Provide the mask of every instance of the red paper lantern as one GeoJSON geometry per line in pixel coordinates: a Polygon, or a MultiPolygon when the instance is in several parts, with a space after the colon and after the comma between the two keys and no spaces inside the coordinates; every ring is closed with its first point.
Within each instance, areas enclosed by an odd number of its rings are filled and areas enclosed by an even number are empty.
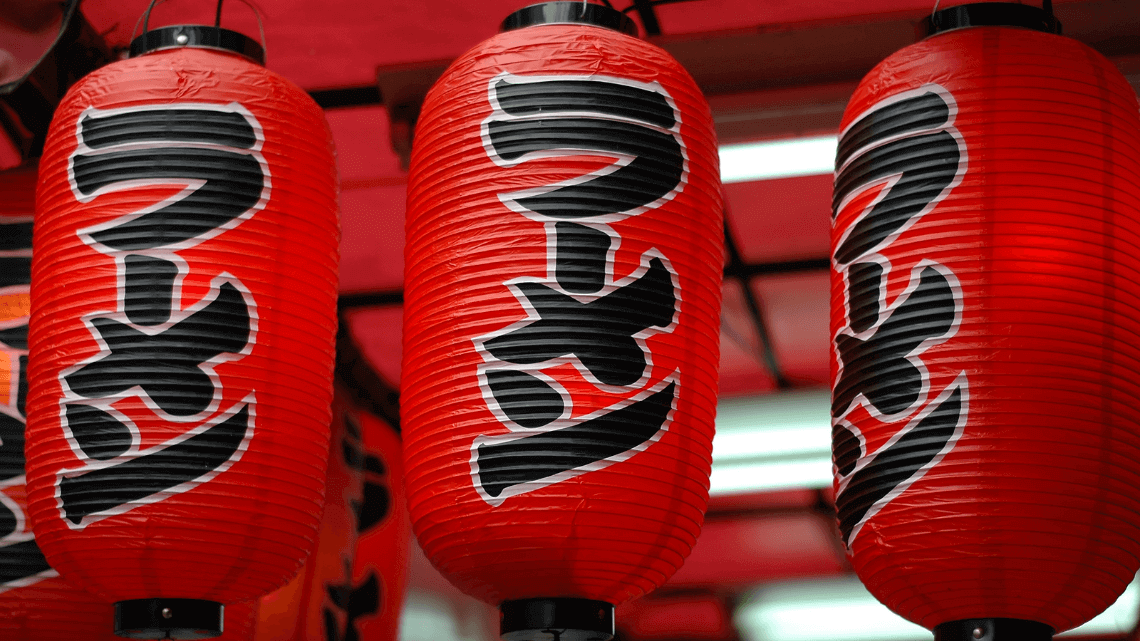
{"type": "Polygon", "coordinates": [[[400,435],[383,421],[351,406],[339,390],[334,400],[333,442],[329,468],[328,497],[318,548],[295,580],[260,600],[260,624],[255,638],[259,641],[306,641],[312,639],[361,639],[367,641],[396,640],[408,565],[409,528],[402,488],[400,435]]]}
{"type": "Polygon", "coordinates": [[[1140,123],[1136,94],[1112,64],[1087,46],[1060,36],[1051,15],[1030,6],[984,3],[937,12],[932,18],[936,34],[887,58],[858,87],[843,118],[834,195],[832,299],[834,448],[839,525],[855,569],[872,594],[907,619],[936,630],[937,639],[1044,639],[1089,620],[1117,599],[1140,566],[1140,377],[1140,315],[1140,179],[1140,123]]]}
{"type": "Polygon", "coordinates": [[[351,406],[338,389],[334,396],[332,433],[326,489],[326,502],[315,550],[296,579],[277,591],[261,599],[263,625],[258,628],[258,638],[267,641],[283,641],[317,639],[347,639],[353,622],[350,610],[353,593],[349,584],[352,580],[353,562],[357,540],[357,522],[362,509],[364,452],[362,448],[360,429],[351,406]]]}
{"type": "MultiPolygon", "coordinates": [[[[0,543],[0,637],[6,641],[112,641],[118,638],[112,634],[112,609],[109,603],[73,586],[51,569],[32,537],[31,524],[26,515],[24,476],[24,432],[23,411],[26,393],[26,378],[23,374],[26,360],[26,333],[29,305],[30,256],[37,170],[33,165],[0,174],[0,246],[0,358],[0,435],[0,522],[6,525],[0,543]]],[[[221,640],[252,641],[255,609],[243,602],[227,609],[226,628],[221,640]]]]}
{"type": "Polygon", "coordinates": [[[302,90],[234,51],[256,56],[258,45],[234,32],[209,27],[170,27],[146,33],[131,46],[137,56],[102,68],[74,85],[55,114],[40,167],[33,273],[27,449],[29,506],[38,541],[49,561],[68,580],[116,603],[116,632],[130,637],[169,633],[171,638],[219,633],[222,604],[255,598],[284,583],[296,572],[312,547],[321,513],[329,432],[337,269],[336,178],[331,136],[319,108],[302,90]]]}
{"type": "Polygon", "coordinates": [[[104,602],[68,584],[50,567],[33,538],[25,501],[24,416],[26,391],[27,335],[33,211],[37,171],[34,165],[0,173],[0,614],[0,637],[8,641],[63,641],[78,638],[97,638],[100,633],[109,635],[111,612],[104,602]]]}
{"type": "Polygon", "coordinates": [[[621,31],[633,23],[602,5],[558,1],[524,9],[506,20],[503,32],[458,58],[428,94],[419,119],[409,175],[402,408],[408,500],[414,529],[427,556],[459,589],[503,608],[503,633],[511,638],[554,626],[601,637],[612,633],[612,606],[658,587],[679,567],[698,535],[706,503],[715,407],[723,231],[716,141],[707,104],[691,78],[668,54],[621,31]]]}
{"type": "Polygon", "coordinates": [[[362,410],[355,414],[363,440],[363,458],[361,462],[364,473],[363,495],[356,526],[358,532],[350,592],[357,599],[350,599],[346,611],[359,638],[365,641],[396,641],[407,580],[409,560],[410,527],[403,478],[402,446],[399,433],[384,421],[362,410]]]}

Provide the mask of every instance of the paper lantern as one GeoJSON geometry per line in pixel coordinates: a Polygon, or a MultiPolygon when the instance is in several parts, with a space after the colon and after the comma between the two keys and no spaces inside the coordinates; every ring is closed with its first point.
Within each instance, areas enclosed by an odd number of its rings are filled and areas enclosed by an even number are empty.
{"type": "Polygon", "coordinates": [[[101,631],[109,635],[111,612],[105,603],[68,584],[50,567],[34,540],[26,509],[24,475],[24,415],[27,383],[26,370],[32,225],[36,179],[36,166],[28,166],[0,173],[0,614],[0,638],[10,641],[61,641],[79,638],[95,638],[101,631]]]}
{"type": "Polygon", "coordinates": [[[283,641],[317,639],[356,639],[360,636],[350,636],[348,631],[352,625],[350,606],[352,572],[357,538],[357,519],[362,504],[364,473],[364,455],[362,450],[360,429],[344,394],[338,389],[334,395],[332,433],[326,488],[326,501],[315,551],[307,560],[301,573],[287,585],[261,599],[261,622],[257,638],[266,641],[283,641]]]}
{"type": "Polygon", "coordinates": [[[414,530],[429,559],[462,591],[502,607],[504,638],[526,638],[542,629],[566,629],[600,639],[612,634],[612,606],[651,590],[671,576],[688,553],[700,529],[706,504],[715,408],[723,234],[717,148],[707,104],[689,75],[663,50],[632,37],[632,22],[606,6],[557,1],[524,9],[506,20],[505,30],[457,59],[428,93],[418,122],[408,185],[402,417],[408,499],[414,530]]]}
{"type": "Polygon", "coordinates": [[[1140,121],[1135,93],[1111,63],[1082,43],[1062,37],[1051,15],[1028,5],[982,4],[944,10],[932,16],[935,34],[890,56],[861,81],[844,115],[837,159],[832,240],[833,432],[839,526],[856,571],[872,593],[901,616],[935,630],[939,639],[1045,639],[1088,620],[1114,602],[1140,566],[1140,380],[1139,315],[1140,301],[1140,121]]]}
{"type": "MultiPolygon", "coordinates": [[[[0,174],[0,252],[0,317],[0,381],[7,387],[0,387],[0,484],[0,521],[4,526],[0,543],[0,637],[8,641],[113,641],[111,604],[71,585],[50,567],[32,537],[31,524],[26,515],[24,476],[24,429],[23,412],[27,387],[25,377],[27,319],[29,315],[29,286],[32,225],[37,168],[28,166],[0,174]]],[[[221,640],[252,641],[254,609],[247,604],[237,604],[227,611],[227,626],[221,640]]]]}
{"type": "Polygon", "coordinates": [[[400,435],[382,420],[356,408],[339,391],[334,399],[333,445],[330,460],[326,509],[317,550],[308,560],[302,573],[287,585],[261,599],[257,641],[284,641],[318,639],[381,641],[396,641],[408,567],[409,527],[402,487],[400,435]]]}
{"type": "Polygon", "coordinates": [[[353,629],[362,641],[396,641],[408,575],[409,561],[410,526],[404,489],[401,435],[385,421],[367,412],[359,411],[354,414],[363,440],[361,464],[364,474],[363,494],[356,522],[358,536],[353,566],[352,583],[348,586],[345,612],[353,629]]]}
{"type": "Polygon", "coordinates": [[[220,632],[223,604],[252,599],[282,585],[296,572],[312,547],[321,514],[329,432],[337,269],[336,177],[331,137],[320,108],[301,90],[241,54],[257,54],[257,44],[233,32],[209,27],[170,27],[146,33],[131,46],[135,56],[100,69],[72,87],[55,115],[40,166],[33,272],[28,411],[28,501],[37,539],[52,566],[73,583],[116,603],[116,632],[125,636],[195,638],[220,632]]]}

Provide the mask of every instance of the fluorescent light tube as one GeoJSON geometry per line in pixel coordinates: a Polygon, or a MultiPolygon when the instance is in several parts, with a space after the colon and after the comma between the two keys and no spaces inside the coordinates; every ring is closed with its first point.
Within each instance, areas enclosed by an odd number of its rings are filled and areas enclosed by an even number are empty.
{"type": "Polygon", "coordinates": [[[795,488],[822,488],[832,485],[830,406],[830,394],[827,390],[797,391],[745,398],[723,399],[719,404],[713,448],[713,463],[709,494],[716,496],[795,488]]]}
{"type": "Polygon", "coordinates": [[[458,641],[476,641],[469,635],[461,634],[462,625],[451,601],[442,595],[427,591],[413,589],[408,591],[401,611],[398,636],[399,641],[438,641],[444,639],[458,641]]]}
{"type": "Polygon", "coordinates": [[[930,641],[932,636],[930,632],[897,616],[879,602],[866,590],[854,575],[840,578],[779,583],[764,587],[749,595],[736,610],[734,620],[743,641],[817,641],[823,639],[830,641],[930,641]]]}
{"type": "Polygon", "coordinates": [[[719,149],[722,182],[729,183],[833,173],[838,136],[827,136],[790,139],[752,143],[723,145],[719,149]]]}
{"type": "MultiPolygon", "coordinates": [[[[931,632],[900,617],[878,602],[862,585],[854,575],[841,578],[787,582],[768,585],[748,595],[736,609],[734,620],[743,641],[817,641],[824,638],[830,641],[931,641],[933,636],[931,632]]],[[[1135,579],[1116,602],[1100,615],[1076,629],[1057,635],[1057,638],[1108,636],[1115,638],[1131,632],[1136,626],[1140,604],[1140,586],[1135,579]]]]}
{"type": "Polygon", "coordinates": [[[1133,580],[1118,599],[1102,613],[1088,622],[1072,630],[1056,635],[1058,639],[1081,636],[1102,636],[1119,637],[1129,633],[1135,629],[1140,617],[1140,578],[1133,580]]]}

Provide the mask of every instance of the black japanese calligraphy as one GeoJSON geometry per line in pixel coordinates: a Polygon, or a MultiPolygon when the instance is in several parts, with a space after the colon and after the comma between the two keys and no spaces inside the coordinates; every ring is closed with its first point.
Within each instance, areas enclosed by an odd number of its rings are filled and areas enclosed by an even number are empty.
{"type": "MultiPolygon", "coordinates": [[[[370,572],[361,584],[355,586],[351,580],[343,584],[326,587],[329,599],[336,609],[344,613],[345,621],[343,629],[339,624],[337,615],[333,608],[325,607],[323,613],[327,641],[360,641],[360,634],[356,627],[356,620],[361,617],[378,613],[381,596],[380,584],[375,572],[370,572]]],[[[351,565],[347,564],[346,571],[351,577],[351,565]]]]}
{"type": "Polygon", "coordinates": [[[0,255],[0,288],[9,287],[24,284],[30,282],[31,264],[30,256],[6,256],[0,255]]]}
{"type": "Polygon", "coordinates": [[[149,334],[110,318],[92,318],[90,324],[107,353],[63,376],[70,392],[84,398],[103,398],[116,395],[137,386],[163,411],[172,416],[191,416],[207,410],[215,397],[215,382],[203,366],[225,354],[239,354],[247,345],[251,332],[251,322],[248,303],[233,283],[222,281],[202,308],[189,314],[160,333],[149,334]]]}
{"type": "Polygon", "coordinates": [[[350,416],[346,416],[347,436],[342,442],[342,454],[346,463],[350,468],[363,473],[362,497],[358,500],[354,499],[350,501],[353,514],[356,520],[356,533],[362,534],[384,521],[390,513],[391,497],[388,486],[387,467],[379,456],[365,452],[359,445],[362,436],[357,421],[350,416]]]}
{"type": "Polygon", "coordinates": [[[833,387],[832,415],[836,417],[844,415],[856,397],[861,396],[881,415],[894,415],[907,412],[922,400],[927,379],[921,360],[917,355],[921,350],[948,336],[960,314],[951,281],[934,266],[925,266],[918,270],[919,282],[894,308],[890,309],[869,338],[863,339],[841,333],[834,341],[843,368],[833,387]]]}
{"type": "Polygon", "coordinates": [[[868,457],[857,442],[843,441],[849,449],[843,453],[848,476],[843,487],[843,501],[836,500],[842,540],[848,544],[853,537],[855,528],[864,522],[872,508],[900,494],[923,471],[945,453],[964,424],[966,400],[963,375],[894,436],[887,444],[868,457]],[[854,460],[863,457],[863,463],[856,471],[854,460]]]}
{"type": "Polygon", "coordinates": [[[160,185],[182,189],[161,202],[78,232],[83,242],[114,259],[120,277],[117,308],[83,318],[101,352],[59,374],[64,393],[61,413],[68,440],[86,466],[61,473],[57,481],[62,515],[79,529],[96,519],[175,494],[215,477],[241,455],[243,445],[252,437],[255,399],[252,395],[228,408],[221,408],[222,384],[214,367],[249,353],[256,339],[256,302],[239,280],[226,273],[214,274],[208,295],[184,308],[180,284],[191,267],[177,252],[208,240],[241,223],[263,207],[270,194],[269,170],[260,152],[262,132],[255,118],[240,105],[185,104],[86,111],[79,118],[77,151],[69,158],[69,175],[75,197],[84,203],[110,192],[160,185]],[[119,398],[140,397],[159,420],[190,424],[188,432],[140,452],[140,434],[132,421],[113,407],[119,398]]]}
{"type": "Polygon", "coordinates": [[[587,179],[505,195],[503,199],[519,209],[547,220],[576,220],[603,217],[612,222],[616,214],[631,213],[673,192],[681,182],[686,167],[679,139],[671,129],[676,121],[675,111],[663,91],[602,79],[585,80],[533,79],[502,77],[492,85],[492,103],[500,110],[484,124],[494,158],[505,164],[521,162],[527,156],[545,152],[554,155],[603,152],[623,158],[617,167],[594,173],[587,179]]]}
{"type": "Polygon", "coordinates": [[[0,547],[0,592],[25,585],[34,577],[41,575],[50,575],[54,576],[54,572],[34,540],[29,539],[0,547]]]}
{"type": "Polygon", "coordinates": [[[883,246],[936,205],[960,179],[964,164],[960,135],[952,128],[950,107],[945,96],[931,89],[880,107],[851,125],[840,140],[836,163],[838,172],[833,193],[833,218],[854,195],[881,181],[887,181],[882,193],[847,231],[835,252],[835,262],[845,265],[883,246]]]}
{"type": "Polygon", "coordinates": [[[231,416],[223,416],[215,423],[202,426],[184,438],[172,441],[104,467],[91,466],[77,473],[63,473],[58,483],[60,501],[65,517],[75,525],[84,525],[84,519],[92,515],[107,513],[130,503],[154,502],[176,492],[179,487],[194,481],[206,481],[219,474],[250,437],[252,418],[249,403],[240,406],[231,416]]]}
{"type": "Polygon", "coordinates": [[[659,258],[652,258],[645,273],[627,285],[585,303],[545,285],[537,283],[517,283],[513,287],[538,317],[532,322],[485,341],[482,346],[499,361],[522,364],[540,363],[573,354],[600,384],[620,386],[632,385],[642,377],[647,364],[645,351],[634,337],[650,327],[664,328],[672,323],[676,305],[671,275],[659,258]]]}
{"type": "Polygon", "coordinates": [[[240,218],[248,218],[264,196],[268,176],[261,159],[250,152],[258,142],[252,116],[233,109],[202,106],[198,108],[146,108],[106,112],[90,109],[80,118],[80,148],[71,159],[70,171],[78,198],[86,201],[104,192],[145,184],[185,184],[188,188],[152,211],[140,211],[86,232],[95,243],[116,251],[132,251],[183,246],[190,240],[217,233],[240,218]]]}
{"type": "Polygon", "coordinates": [[[840,482],[836,501],[844,543],[849,545],[867,519],[910,486],[952,448],[965,423],[968,406],[968,382],[964,372],[931,401],[931,380],[922,355],[926,350],[953,337],[962,318],[962,289],[950,268],[923,258],[912,269],[909,285],[888,305],[885,286],[891,272],[891,260],[877,253],[937,205],[960,182],[966,168],[966,148],[953,122],[957,111],[953,97],[935,84],[882,101],[844,130],[839,143],[833,211],[834,219],[855,199],[876,188],[880,191],[852,218],[836,249],[833,265],[845,282],[846,324],[833,338],[839,369],[833,388],[833,456],[840,482]],[[883,446],[870,453],[861,432],[845,417],[856,407],[864,406],[873,419],[889,423],[907,421],[883,446]]]}
{"type": "MultiPolygon", "coordinates": [[[[25,401],[27,394],[27,315],[4,321],[0,329],[0,350],[7,356],[9,397],[0,401],[0,488],[23,484],[25,473],[25,401]]],[[[30,522],[21,506],[0,492],[0,592],[28,584],[38,576],[47,576],[52,570],[33,538],[30,522]]],[[[0,287],[7,288],[0,295],[24,296],[29,292],[30,274],[28,268],[32,247],[32,224],[30,220],[0,220],[0,287]]]]}
{"type": "MultiPolygon", "coordinates": [[[[341,453],[346,466],[363,474],[362,496],[348,500],[356,521],[356,533],[359,537],[385,520],[390,512],[391,499],[387,485],[387,469],[380,457],[366,452],[361,445],[363,435],[358,421],[349,414],[344,414],[346,433],[341,443],[341,453]]],[[[326,583],[326,605],[322,610],[326,638],[330,641],[356,641],[361,637],[356,625],[358,618],[379,612],[383,587],[375,572],[370,572],[362,584],[354,587],[352,583],[352,562],[344,558],[344,583],[326,583]],[[344,626],[340,625],[340,617],[344,617],[344,626]]]]}
{"type": "Polygon", "coordinates": [[[676,393],[676,383],[670,384],[640,400],[605,412],[570,426],[510,439],[487,438],[476,445],[479,474],[484,492],[497,499],[509,488],[584,467],[633,450],[645,444],[668,418],[676,393]]]}
{"type": "Polygon", "coordinates": [[[529,315],[526,319],[476,341],[486,363],[479,374],[489,408],[511,430],[535,430],[533,434],[477,439],[473,449],[476,488],[493,506],[506,497],[623,459],[646,447],[666,427],[676,392],[676,381],[658,382],[651,391],[645,388],[652,360],[645,339],[655,333],[671,331],[676,321],[680,299],[676,276],[668,259],[654,250],[643,255],[640,269],[622,279],[615,276],[613,254],[621,239],[610,224],[658,207],[673,198],[686,185],[688,166],[679,129],[679,113],[661,85],[600,77],[528,77],[503,74],[489,84],[489,99],[494,111],[483,123],[483,144],[490,159],[506,168],[534,159],[587,154],[615,159],[609,167],[561,182],[499,195],[501,201],[513,211],[545,224],[550,268],[546,278],[522,278],[506,283],[529,315]],[[570,420],[574,401],[559,382],[544,370],[569,361],[590,382],[616,399],[603,413],[570,420]]]}

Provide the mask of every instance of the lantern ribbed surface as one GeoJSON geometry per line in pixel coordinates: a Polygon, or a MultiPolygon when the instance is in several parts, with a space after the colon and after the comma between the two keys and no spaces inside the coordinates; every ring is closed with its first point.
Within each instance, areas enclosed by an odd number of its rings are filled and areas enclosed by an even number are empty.
{"type": "Polygon", "coordinates": [[[50,567],[33,538],[31,524],[27,517],[24,476],[24,410],[26,398],[26,350],[34,205],[37,171],[36,166],[26,166],[0,173],[0,345],[0,614],[0,638],[10,641],[61,641],[109,634],[112,613],[109,605],[67,583],[50,567]]]}
{"type": "Polygon", "coordinates": [[[300,639],[364,639],[368,641],[396,640],[408,568],[409,525],[402,493],[399,434],[381,420],[355,407],[339,389],[334,397],[333,437],[328,476],[327,501],[318,544],[299,575],[285,586],[260,599],[260,621],[253,641],[276,641],[300,639]]]}
{"type": "Polygon", "coordinates": [[[370,641],[396,641],[400,627],[400,618],[408,579],[410,528],[403,478],[402,446],[399,433],[383,420],[367,412],[359,411],[353,413],[359,426],[363,443],[363,469],[364,473],[363,496],[356,525],[358,533],[352,572],[352,592],[369,598],[357,600],[363,604],[351,613],[354,627],[360,638],[370,641]]]}
{"type": "Polygon", "coordinates": [[[1000,618],[1042,622],[1058,632],[1077,626],[1102,611],[1121,594],[1140,566],[1140,378],[1140,251],[1140,120],[1135,92],[1109,61],[1075,40],[1027,29],[980,27],[948,31],[901,50],[876,67],[859,85],[844,115],[838,153],[832,243],[833,428],[839,526],[856,571],[873,594],[897,613],[928,628],[963,619],[1000,618]]]}
{"type": "Polygon", "coordinates": [[[432,563],[458,588],[490,603],[529,598],[572,598],[619,603],[661,585],[681,565],[699,532],[707,502],[715,406],[723,235],[717,148],[707,103],[689,76],[665,51],[621,33],[590,25],[556,24],[529,27],[496,35],[459,58],[429,92],[419,119],[409,177],[405,259],[405,308],[401,408],[408,501],[415,534],[432,563]]]}
{"type": "MultiPolygon", "coordinates": [[[[24,424],[22,411],[26,398],[26,376],[21,375],[29,313],[29,270],[37,173],[37,166],[26,166],[0,173],[0,252],[0,320],[0,381],[6,381],[6,387],[0,387],[0,516],[0,635],[5,641],[71,641],[75,639],[113,641],[111,604],[73,586],[51,569],[32,537],[31,522],[27,519],[24,478],[24,424]]],[[[254,612],[248,604],[238,604],[227,610],[227,632],[219,639],[251,640],[254,612]]]]}
{"type": "Polygon", "coordinates": [[[261,599],[263,624],[258,628],[258,638],[274,641],[286,639],[339,639],[360,638],[351,634],[357,609],[376,610],[369,593],[354,590],[352,584],[352,564],[358,536],[357,525],[363,498],[364,455],[359,426],[345,397],[338,389],[334,394],[333,417],[324,509],[316,545],[296,580],[261,599]]]}
{"type": "Polygon", "coordinates": [[[290,82],[236,55],[205,49],[172,49],[118,62],[90,74],[69,91],[53,118],[40,168],[33,272],[28,438],[28,496],[37,539],[51,563],[66,579],[112,601],[164,597],[229,603],[259,596],[288,581],[312,549],[321,515],[329,434],[338,256],[336,177],[331,136],[319,106],[290,82]]]}

